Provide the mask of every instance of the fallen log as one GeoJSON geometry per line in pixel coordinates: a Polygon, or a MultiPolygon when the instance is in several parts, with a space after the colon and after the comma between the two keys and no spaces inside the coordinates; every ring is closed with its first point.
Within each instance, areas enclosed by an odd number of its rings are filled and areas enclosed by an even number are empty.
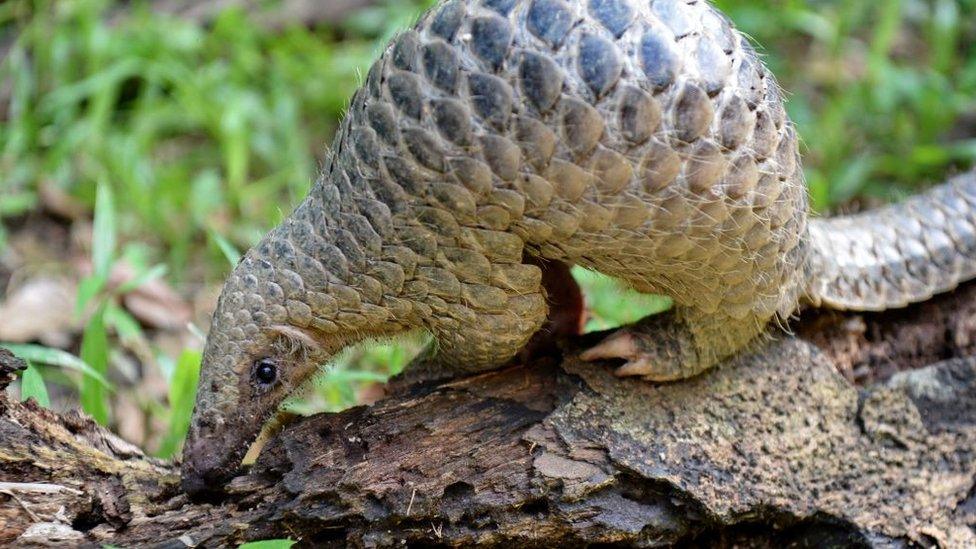
{"type": "MultiPolygon", "coordinates": [[[[970,284],[951,294],[905,310],[866,315],[807,314],[793,326],[798,337],[782,335],[755,352],[688,382],[662,385],[613,378],[610,367],[583,363],[574,358],[579,348],[598,334],[563,344],[563,356],[543,357],[534,363],[443,384],[410,387],[371,406],[301,419],[286,427],[265,449],[251,470],[233,480],[223,500],[191,503],[178,489],[178,466],[144,456],[138,449],[77,414],[61,415],[0,395],[0,545],[231,546],[251,539],[290,538],[308,545],[362,546],[427,545],[543,546],[603,543],[630,546],[682,544],[713,546],[934,545],[959,548],[976,544],[976,359],[970,358],[976,338],[976,285],[970,284]]],[[[0,353],[2,385],[8,384],[19,361],[0,353]]]]}

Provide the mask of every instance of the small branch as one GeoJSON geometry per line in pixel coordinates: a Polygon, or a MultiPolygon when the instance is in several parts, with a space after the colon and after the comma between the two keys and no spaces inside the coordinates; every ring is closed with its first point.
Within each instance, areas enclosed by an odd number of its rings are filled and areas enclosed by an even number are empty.
{"type": "Polygon", "coordinates": [[[15,492],[31,493],[52,494],[56,494],[64,492],[80,495],[83,492],[70,488],[54,484],[40,483],[0,482],[0,492],[8,493],[15,492]]]}
{"type": "Polygon", "coordinates": [[[27,514],[34,522],[40,522],[41,519],[19,498],[18,498],[16,494],[11,491],[5,490],[0,490],[0,494],[3,494],[8,496],[16,502],[27,514]]]}

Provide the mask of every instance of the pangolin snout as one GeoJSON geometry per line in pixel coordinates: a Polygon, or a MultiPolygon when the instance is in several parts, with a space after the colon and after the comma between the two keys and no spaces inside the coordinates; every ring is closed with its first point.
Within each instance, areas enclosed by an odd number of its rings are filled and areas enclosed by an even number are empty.
{"type": "MultiPolygon", "coordinates": [[[[181,488],[194,499],[206,499],[223,493],[226,482],[239,471],[243,452],[235,448],[228,449],[223,437],[215,438],[194,433],[188,438],[183,454],[181,488]]],[[[237,432],[232,426],[226,426],[221,430],[227,433],[237,432]]]]}

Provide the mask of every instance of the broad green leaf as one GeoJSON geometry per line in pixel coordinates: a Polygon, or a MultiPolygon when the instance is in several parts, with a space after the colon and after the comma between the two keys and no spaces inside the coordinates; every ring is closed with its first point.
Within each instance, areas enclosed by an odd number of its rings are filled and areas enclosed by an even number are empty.
{"type": "Polygon", "coordinates": [[[38,404],[44,407],[50,407],[50,399],[44,381],[40,372],[29,360],[26,368],[21,376],[21,383],[20,387],[22,400],[26,400],[30,398],[34,398],[38,404]]]}
{"type": "MultiPolygon", "coordinates": [[[[393,344],[381,344],[370,347],[367,349],[365,358],[369,361],[380,366],[386,374],[393,375],[400,373],[407,364],[408,356],[403,345],[393,344]]],[[[379,381],[385,382],[386,378],[379,381]]]]}
{"type": "MultiPolygon", "coordinates": [[[[81,349],[81,359],[104,377],[108,370],[109,346],[104,320],[105,310],[104,304],[91,318],[83,333],[81,349]]],[[[95,382],[89,377],[85,377],[82,382],[80,394],[82,407],[84,411],[91,415],[99,424],[106,425],[109,419],[109,411],[108,394],[104,384],[95,382]]]]}
{"type": "Polygon", "coordinates": [[[78,371],[86,378],[90,378],[108,390],[113,390],[112,386],[101,373],[97,371],[82,359],[63,350],[32,344],[0,343],[0,346],[8,350],[26,361],[78,371]]]}
{"type": "Polygon", "coordinates": [[[169,458],[176,452],[186,435],[190,422],[195,399],[201,360],[201,352],[193,350],[184,350],[175,366],[169,388],[170,419],[167,433],[158,451],[158,456],[169,458]]]}
{"type": "Polygon", "coordinates": [[[387,381],[389,376],[380,373],[362,370],[356,370],[341,368],[328,369],[326,376],[330,381],[345,382],[378,382],[382,383],[387,381]]]}
{"type": "Polygon", "coordinates": [[[831,200],[835,203],[842,203],[851,199],[858,191],[864,187],[864,182],[866,181],[874,166],[874,158],[867,155],[862,155],[852,159],[847,163],[837,172],[831,186],[831,200]]]}

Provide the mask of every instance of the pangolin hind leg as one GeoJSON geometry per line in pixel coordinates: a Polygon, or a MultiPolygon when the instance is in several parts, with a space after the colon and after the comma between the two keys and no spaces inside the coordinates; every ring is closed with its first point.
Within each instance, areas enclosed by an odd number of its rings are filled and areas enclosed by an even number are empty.
{"type": "Polygon", "coordinates": [[[705,314],[692,308],[677,307],[669,311],[646,317],[632,324],[620,328],[596,345],[580,354],[583,360],[622,359],[627,361],[614,372],[619,376],[639,376],[650,381],[671,381],[683,379],[699,374],[745,347],[764,331],[765,322],[754,318],[732,319],[720,314],[705,314]]]}

